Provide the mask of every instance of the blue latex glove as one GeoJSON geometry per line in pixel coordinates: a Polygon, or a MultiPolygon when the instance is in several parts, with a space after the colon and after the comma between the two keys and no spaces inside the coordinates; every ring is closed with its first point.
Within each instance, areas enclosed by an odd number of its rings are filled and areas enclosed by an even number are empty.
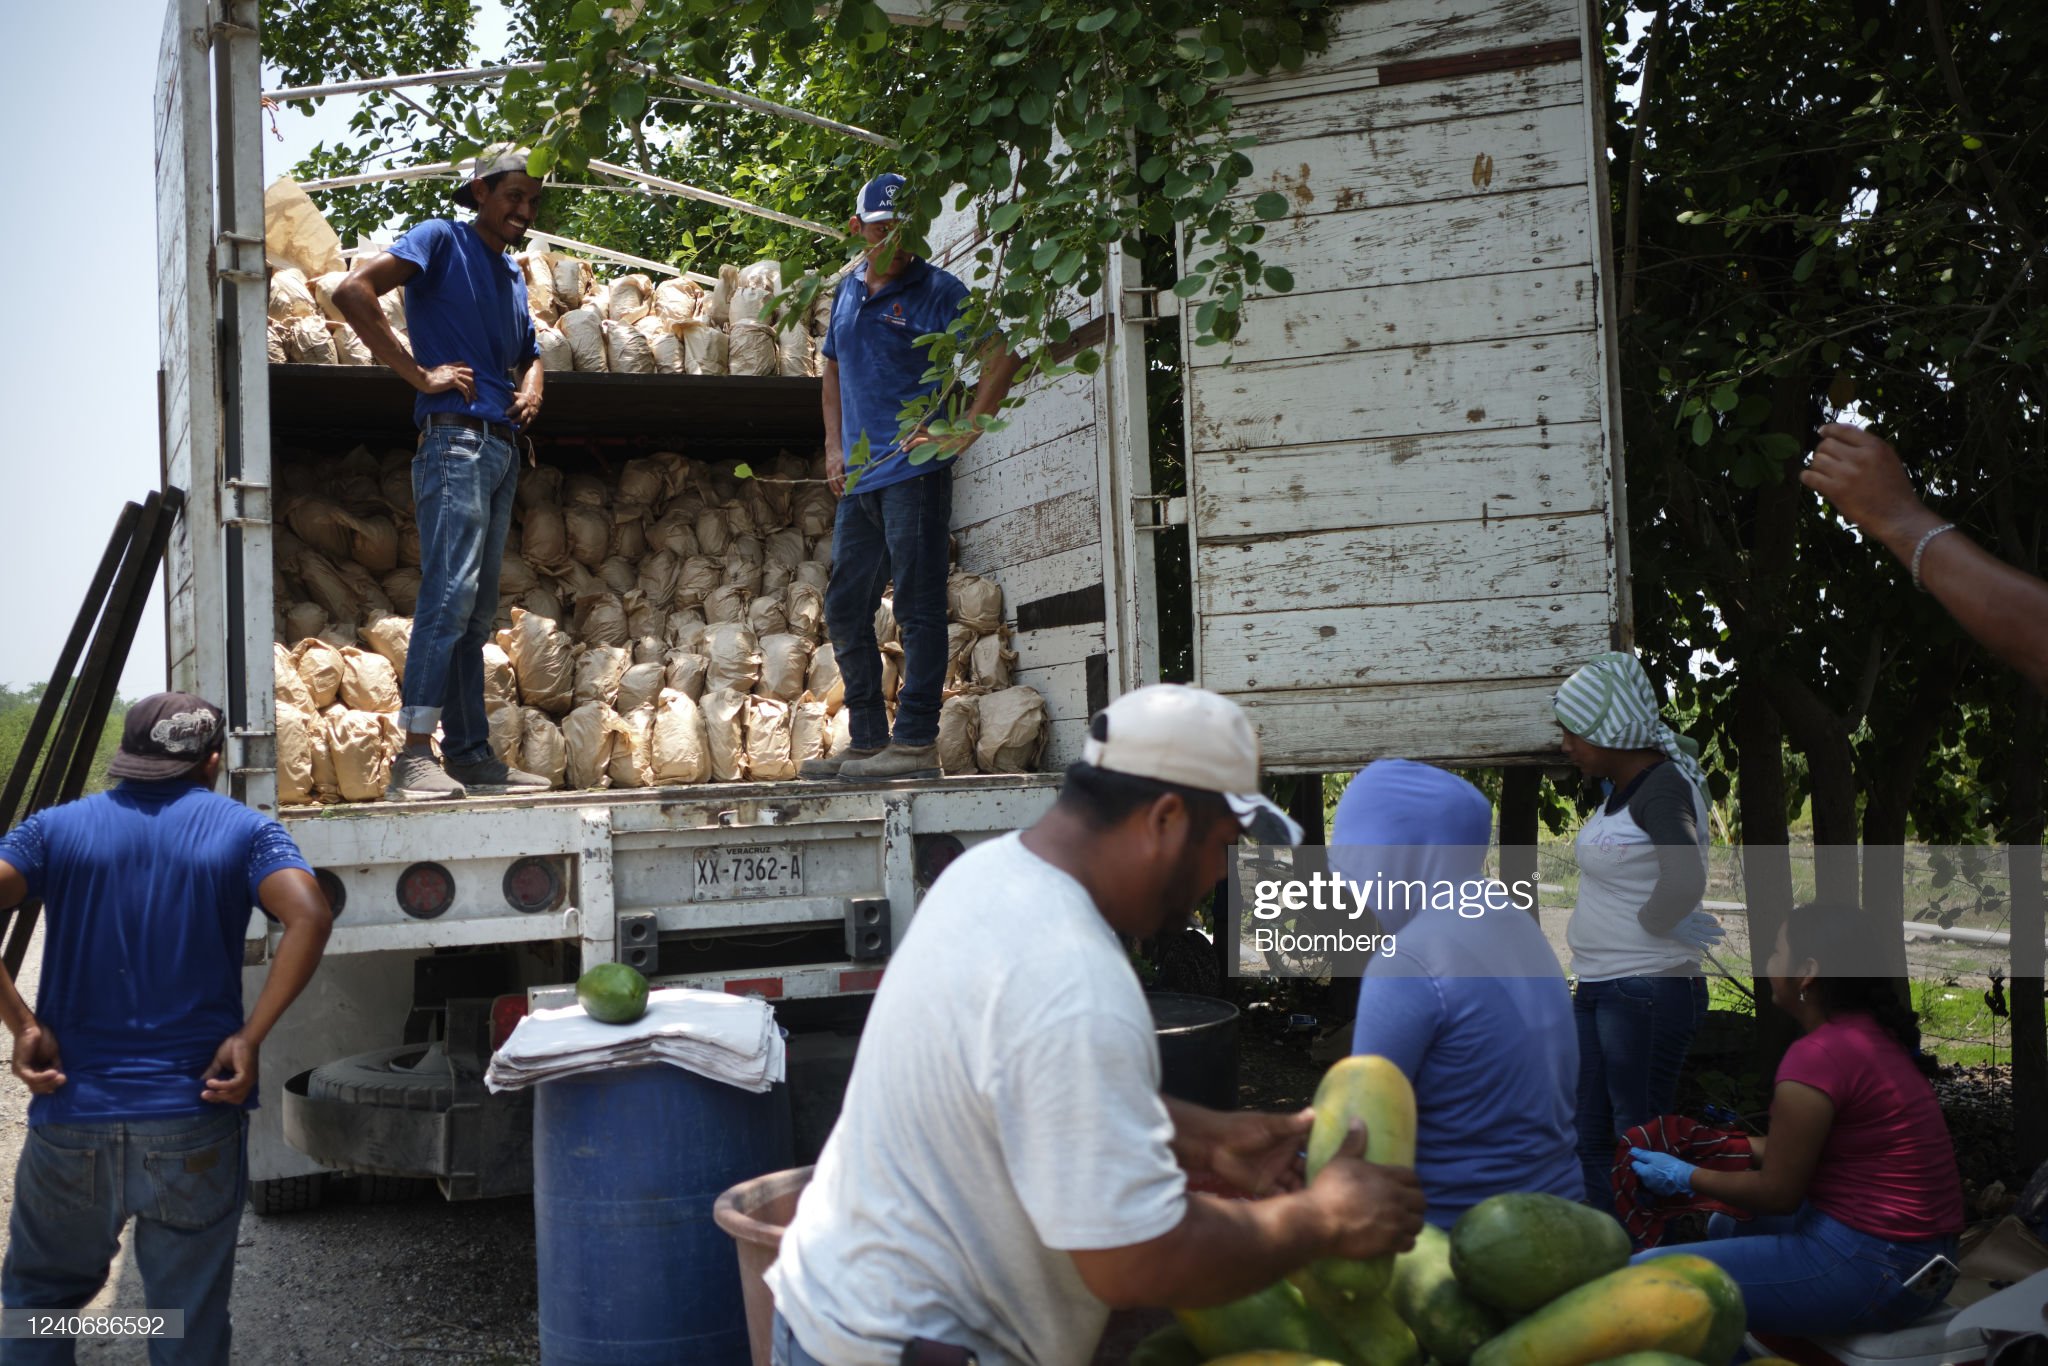
{"type": "Polygon", "coordinates": [[[1644,1186],[1657,1195],[1668,1196],[1692,1193],[1691,1179],[1694,1167],[1673,1155],[1631,1147],[1630,1151],[1632,1167],[1644,1186]]]}
{"type": "Polygon", "coordinates": [[[1703,910],[1696,910],[1683,919],[1667,936],[1696,949],[1705,950],[1712,948],[1726,937],[1726,932],[1716,917],[1703,910]]]}

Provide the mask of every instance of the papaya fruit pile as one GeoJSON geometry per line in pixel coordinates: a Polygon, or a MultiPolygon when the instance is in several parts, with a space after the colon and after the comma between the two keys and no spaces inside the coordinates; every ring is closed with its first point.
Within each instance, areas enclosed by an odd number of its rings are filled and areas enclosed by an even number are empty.
{"type": "MultiPolygon", "coordinates": [[[[1426,1225],[1410,1252],[1368,1261],[1324,1260],[1231,1305],[1177,1312],[1177,1323],[1145,1339],[1127,1360],[1129,1366],[1617,1366],[1728,1366],[1744,1339],[1745,1313],[1739,1288],[1721,1268],[1703,1258],[1680,1254],[1630,1266],[1631,1243],[1619,1223],[1601,1212],[1543,1193],[1495,1195],[1464,1213],[1449,1232],[1426,1225]]],[[[1413,1089],[1399,1069],[1382,1057],[1354,1057],[1333,1066],[1318,1088],[1307,1162],[1310,1179],[1332,1158],[1354,1120],[1367,1125],[1366,1162],[1413,1167],[1416,1127],[1413,1089]]]]}

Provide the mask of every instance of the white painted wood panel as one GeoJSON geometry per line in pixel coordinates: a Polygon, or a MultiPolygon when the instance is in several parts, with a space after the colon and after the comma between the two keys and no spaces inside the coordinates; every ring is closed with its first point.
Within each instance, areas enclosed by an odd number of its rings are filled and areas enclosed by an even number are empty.
{"type": "Polygon", "coordinates": [[[1438,685],[1398,686],[1275,694],[1261,697],[1255,715],[1266,771],[1327,770],[1332,753],[1342,753],[1347,768],[1385,757],[1478,764],[1541,755],[1557,756],[1557,731],[1551,707],[1557,680],[1540,680],[1472,681],[1454,689],[1438,685]]]}
{"type": "Polygon", "coordinates": [[[1074,550],[1036,557],[1024,563],[1005,566],[991,564],[981,556],[982,546],[963,546],[958,564],[965,571],[989,576],[1003,588],[1005,617],[1014,623],[1020,605],[1102,584],[1102,563],[1100,542],[1092,542],[1074,550]]]}
{"type": "Polygon", "coordinates": [[[1581,74],[1576,61],[1394,85],[1332,90],[1312,100],[1258,100],[1249,103],[1234,93],[1240,105],[1231,127],[1235,135],[1255,136],[1268,143],[1463,118],[1476,108],[1504,113],[1579,102],[1581,74]]]}
{"type": "Polygon", "coordinates": [[[1190,363],[1195,367],[1302,359],[1345,352],[1436,346],[1592,329],[1597,302],[1589,273],[1581,266],[1473,277],[1459,282],[1433,281],[1313,294],[1263,295],[1246,300],[1241,331],[1227,346],[1196,347],[1190,363]]]}
{"type": "Polygon", "coordinates": [[[1010,646],[1019,655],[1019,668],[1039,669],[1078,663],[1104,650],[1104,626],[1100,622],[1015,633],[1010,646]]]}
{"type": "Polygon", "coordinates": [[[1581,37],[1582,22],[1578,0],[1371,0],[1336,10],[1326,51],[1312,56],[1299,73],[1277,72],[1265,80],[1249,80],[1232,85],[1231,97],[1242,102],[1296,97],[1350,78],[1354,83],[1375,81],[1378,66],[1399,62],[1447,57],[1581,37]]]}
{"type": "Polygon", "coordinates": [[[972,526],[1000,515],[1064,494],[1093,488],[1098,476],[1093,428],[1081,428],[1030,450],[977,468],[958,471],[954,477],[953,518],[955,525],[972,526]]]}
{"type": "Polygon", "coordinates": [[[1203,678],[1207,686],[1233,694],[1395,683],[1439,683],[1452,690],[1482,679],[1545,677],[1560,679],[1592,655],[1608,649],[1611,607],[1604,593],[1475,602],[1404,604],[1203,617],[1203,678]]]}
{"type": "Polygon", "coordinates": [[[1434,348],[1421,358],[1412,351],[1372,352],[1198,372],[1204,382],[1189,387],[1189,425],[1194,449],[1207,451],[1333,442],[1373,436],[1414,435],[1505,427],[1534,427],[1595,419],[1602,362],[1590,335],[1565,335],[1434,348]]]}
{"type": "Polygon", "coordinates": [[[1513,429],[1444,433],[1288,449],[1208,453],[1196,457],[1194,513],[1198,538],[1205,541],[1352,525],[1393,525],[1488,515],[1570,514],[1606,508],[1606,455],[1597,423],[1583,422],[1541,430],[1513,429]],[[1359,509],[1371,509],[1364,522],[1359,509]]]}
{"type": "Polygon", "coordinates": [[[1234,193],[1238,199],[1276,190],[1285,196],[1294,215],[1311,215],[1584,184],[1586,173],[1584,139],[1579,134],[1582,109],[1576,103],[1535,110],[1469,115],[1465,118],[1387,129],[1369,129],[1312,139],[1254,146],[1245,151],[1254,168],[1234,193]]]}
{"type": "Polygon", "coordinates": [[[1538,517],[1327,531],[1201,547],[1202,610],[1214,614],[1568,595],[1597,594],[1603,590],[1609,571],[1605,509],[1563,518],[1538,517]]]}
{"type": "Polygon", "coordinates": [[[1463,198],[1440,203],[1401,205],[1367,212],[1311,215],[1274,222],[1260,247],[1264,259],[1292,271],[1297,295],[1406,282],[1456,279],[1561,266],[1587,266],[1592,258],[1583,187],[1561,187],[1527,193],[1463,198]]]}
{"type": "Polygon", "coordinates": [[[1098,499],[1092,488],[1063,495],[969,526],[955,528],[963,566],[977,563],[997,568],[1024,563],[1037,558],[1094,544],[1100,546],[1098,499]]]}

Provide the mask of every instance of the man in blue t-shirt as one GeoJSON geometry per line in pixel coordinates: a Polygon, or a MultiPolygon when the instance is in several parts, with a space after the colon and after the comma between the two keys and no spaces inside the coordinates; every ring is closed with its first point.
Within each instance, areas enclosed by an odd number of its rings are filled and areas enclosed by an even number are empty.
{"type": "MultiPolygon", "coordinates": [[[[939,383],[924,378],[931,358],[917,337],[946,331],[961,317],[969,292],[961,280],[900,248],[899,239],[901,176],[887,172],[865,185],[848,230],[865,241],[864,259],[839,285],[822,351],[823,408],[828,480],[839,501],[825,611],[849,710],[850,747],[839,756],[805,762],[802,776],[887,780],[940,776],[936,742],[948,651],[946,608],[953,463],[979,433],[937,438],[921,430],[899,441],[902,409],[939,393],[939,383]],[[894,577],[894,613],[905,653],[892,740],[873,621],[885,586],[894,577]]],[[[1022,358],[992,342],[967,419],[995,415],[1007,394],[1022,358]]]]}
{"type": "Polygon", "coordinates": [[[505,253],[526,234],[537,212],[544,184],[526,173],[528,152],[499,146],[476,159],[473,178],[458,185],[453,198],[476,213],[468,223],[436,218],[417,226],[387,252],[359,264],[334,293],[334,302],[374,356],[418,390],[414,418],[421,432],[411,474],[422,553],[420,588],[406,664],[399,721],[406,732],[406,747],[394,758],[386,800],[409,801],[548,789],[548,779],[508,767],[490,748],[481,657],[497,613],[499,575],[516,492],[518,434],[539,412],[544,376],[520,267],[505,253]],[[394,334],[376,298],[403,285],[411,351],[394,334]],[[441,725],[446,768],[435,760],[431,737],[441,725]]]}
{"type": "MultiPolygon", "coordinates": [[[[210,790],[220,771],[225,719],[215,706],[189,694],[164,693],[138,701],[126,714],[121,746],[108,771],[122,782],[109,792],[37,813],[0,840],[0,909],[39,897],[46,906],[41,979],[33,1012],[0,967],[0,1014],[14,1038],[12,1070],[32,1092],[0,1287],[10,1324],[27,1311],[77,1311],[103,1288],[127,1218],[136,1219],[133,1250],[149,1309],[183,1311],[184,1338],[152,1343],[151,1362],[226,1362],[230,1345],[229,1300],[246,1173],[246,1111],[255,1106],[259,1053],[265,1037],[311,978],[321,958],[333,917],[309,867],[280,823],[210,790]],[[241,989],[245,938],[253,903],[285,927],[263,988],[245,1021],[241,989]]],[[[70,1341],[0,1339],[0,1363],[72,1359],[70,1341]]]]}

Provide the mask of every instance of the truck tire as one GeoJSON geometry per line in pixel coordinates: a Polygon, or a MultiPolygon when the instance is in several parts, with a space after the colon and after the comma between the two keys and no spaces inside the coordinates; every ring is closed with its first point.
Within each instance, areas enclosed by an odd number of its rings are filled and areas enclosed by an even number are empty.
{"type": "Polygon", "coordinates": [[[256,1214],[266,1217],[310,1211],[321,1206],[326,1179],[324,1172],[307,1175],[252,1181],[248,1188],[248,1204],[256,1214]]]}
{"type": "Polygon", "coordinates": [[[449,1061],[438,1045],[411,1045],[382,1049],[345,1058],[314,1069],[307,1078],[307,1093],[310,1099],[416,1110],[445,1110],[453,1103],[454,1083],[449,1061]]]}
{"type": "Polygon", "coordinates": [[[439,1194],[435,1181],[429,1178],[397,1177],[363,1173],[338,1173],[332,1178],[336,1188],[347,1193],[348,1198],[355,1204],[391,1204],[420,1200],[439,1194]]]}

